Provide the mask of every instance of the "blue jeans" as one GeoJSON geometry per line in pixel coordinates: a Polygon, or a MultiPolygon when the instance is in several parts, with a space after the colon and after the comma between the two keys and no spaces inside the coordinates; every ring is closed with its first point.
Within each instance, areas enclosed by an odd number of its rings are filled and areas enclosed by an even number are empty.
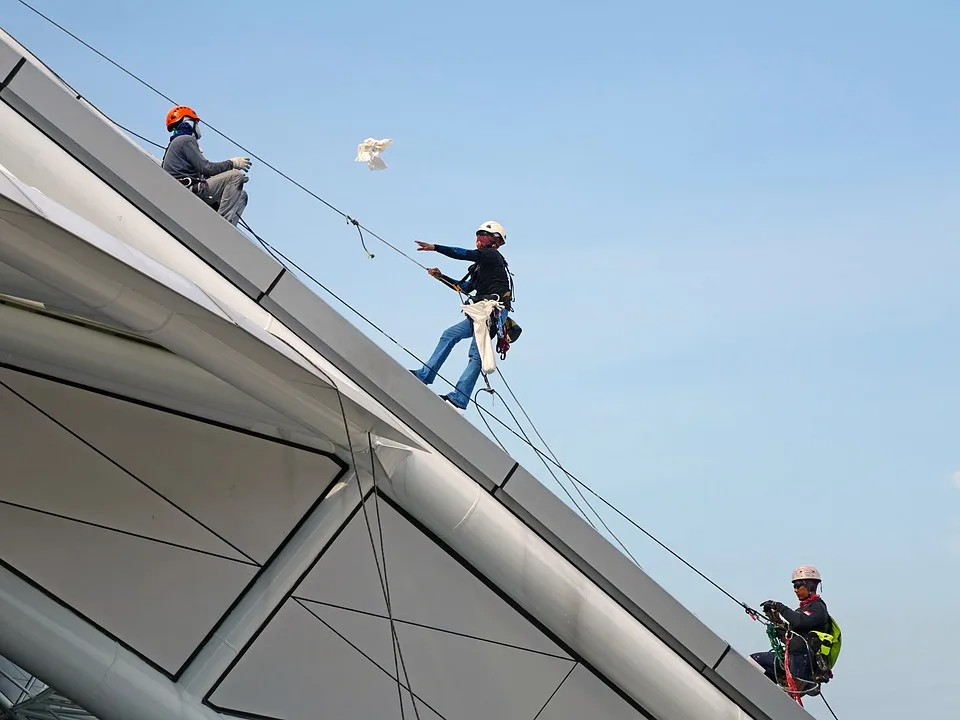
{"type": "MultiPolygon", "coordinates": [[[[473,337],[473,324],[469,318],[464,318],[462,321],[448,328],[443,332],[431,357],[415,375],[425,384],[429,385],[433,383],[441,367],[456,344],[465,339],[471,339],[467,365],[456,385],[456,391],[446,396],[452,404],[461,409],[466,409],[482,370],[482,363],[476,341],[473,337]]],[[[508,314],[506,310],[501,310],[498,322],[498,335],[508,314]]]]}
{"type": "MultiPolygon", "coordinates": [[[[776,654],[772,651],[751,654],[751,658],[763,668],[765,674],[770,680],[781,683],[785,681],[785,674],[783,666],[776,661],[776,654]]],[[[795,679],[811,682],[813,674],[811,670],[808,653],[792,653],[788,654],[791,673],[795,679]]],[[[804,690],[804,682],[797,685],[799,690],[804,690]]]]}

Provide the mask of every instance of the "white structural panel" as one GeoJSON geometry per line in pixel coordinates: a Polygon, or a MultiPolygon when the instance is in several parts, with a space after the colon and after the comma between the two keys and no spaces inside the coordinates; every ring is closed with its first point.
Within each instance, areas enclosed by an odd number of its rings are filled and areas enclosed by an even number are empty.
{"type": "MultiPolygon", "coordinates": [[[[128,471],[126,475],[116,471],[126,486],[135,486],[140,494],[144,494],[143,486],[130,480],[130,474],[169,500],[166,507],[179,507],[210,528],[206,535],[219,534],[247,559],[262,565],[342,471],[342,466],[327,455],[241,433],[128,402],[25,375],[0,371],[0,377],[40,408],[128,471]]],[[[91,503],[101,503],[112,494],[91,494],[91,503]]],[[[75,446],[81,443],[67,437],[75,446]]]]}
{"type": "MultiPolygon", "coordinates": [[[[18,369],[61,380],[104,393],[246,431],[334,454],[338,448],[328,439],[306,431],[300,425],[183,358],[144,342],[137,341],[6,303],[0,303],[0,361],[18,369]]],[[[31,296],[43,300],[44,296],[31,296]]]]}
{"type": "MultiPolygon", "coordinates": [[[[287,720],[316,720],[358,718],[399,718],[397,682],[383,669],[379,668],[298,603],[291,600],[286,603],[214,696],[213,703],[230,701],[232,708],[252,715],[287,720]]],[[[422,720],[441,720],[422,702],[417,703],[422,720]]],[[[414,717],[408,694],[404,699],[406,717],[414,717]]]]}
{"type": "Polygon", "coordinates": [[[614,693],[597,677],[582,666],[578,665],[563,682],[538,715],[537,720],[636,720],[639,716],[636,710],[619,696],[614,693]]]}
{"type": "MultiPolygon", "coordinates": [[[[366,505],[378,554],[381,526],[383,533],[383,548],[388,572],[391,606],[395,617],[407,623],[450,630],[492,642],[525,648],[530,651],[570,659],[569,654],[522,616],[501,596],[449,553],[406,519],[385,499],[375,503],[369,499],[366,505]]],[[[362,513],[356,513],[334,544],[319,559],[314,568],[294,592],[295,597],[360,613],[388,617],[365,519],[362,513]]]]}
{"type": "Polygon", "coordinates": [[[269,557],[340,474],[340,465],[323,455],[0,368],[0,467],[4,468],[0,492],[0,560],[87,617],[168,672],[175,673],[269,557]]]}
{"type": "MultiPolygon", "coordinates": [[[[293,719],[310,717],[319,704],[334,717],[379,717],[378,710],[387,707],[386,717],[397,713],[396,669],[388,615],[374,551],[379,558],[382,527],[387,583],[403,661],[398,674],[418,698],[418,708],[449,718],[485,720],[490,717],[535,718],[577,663],[519,612],[383,499],[370,498],[354,516],[260,636],[245,650],[210,697],[213,704],[224,711],[293,719]]],[[[610,705],[616,694],[601,682],[597,693],[610,705]]]]}

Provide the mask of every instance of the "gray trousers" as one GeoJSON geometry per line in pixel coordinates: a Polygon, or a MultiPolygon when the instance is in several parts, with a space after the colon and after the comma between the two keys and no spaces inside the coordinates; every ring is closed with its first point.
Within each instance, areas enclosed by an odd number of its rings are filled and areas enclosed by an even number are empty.
{"type": "Polygon", "coordinates": [[[232,224],[237,225],[240,217],[247,204],[248,196],[243,186],[249,179],[245,172],[234,169],[208,178],[206,184],[205,201],[214,207],[218,207],[219,214],[232,224]]]}

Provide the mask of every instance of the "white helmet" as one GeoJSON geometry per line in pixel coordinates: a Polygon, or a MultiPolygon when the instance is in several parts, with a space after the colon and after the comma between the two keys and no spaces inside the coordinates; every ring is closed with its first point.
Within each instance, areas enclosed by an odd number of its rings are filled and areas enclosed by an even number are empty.
{"type": "Polygon", "coordinates": [[[821,576],[819,571],[814,566],[805,565],[796,568],[793,572],[792,577],[792,581],[803,580],[812,580],[821,581],[821,576]]]}
{"type": "Polygon", "coordinates": [[[480,225],[477,231],[485,231],[490,233],[499,235],[503,242],[506,242],[506,233],[503,227],[499,222],[493,221],[486,221],[480,225]]]}

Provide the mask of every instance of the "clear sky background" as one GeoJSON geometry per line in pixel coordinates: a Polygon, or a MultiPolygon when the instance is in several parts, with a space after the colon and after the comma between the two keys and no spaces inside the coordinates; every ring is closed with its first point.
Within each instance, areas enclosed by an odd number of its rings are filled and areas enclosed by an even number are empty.
{"type": "MultiPolygon", "coordinates": [[[[515,2],[320,3],[295,0],[167,3],[120,0],[36,0],[36,6],[395,244],[413,250],[413,239],[469,246],[478,223],[493,218],[506,225],[523,335],[503,365],[507,379],[566,466],[737,596],[755,605],[770,597],[790,602],[792,567],[809,562],[823,570],[825,598],[844,629],[844,650],[826,694],[841,720],[952,717],[960,692],[955,667],[960,555],[960,300],[958,232],[959,3],[870,0],[786,5],[766,2],[515,2]],[[353,162],[357,144],[368,136],[394,138],[382,173],[353,162]]],[[[354,230],[335,214],[255,161],[246,216],[251,225],[419,356],[427,357],[442,329],[458,319],[457,298],[417,267],[373,240],[374,260],[365,258],[354,230]]],[[[163,144],[167,104],[11,0],[3,0],[2,24],[95,104],[122,124],[163,144]]],[[[605,513],[611,526],[654,578],[743,653],[767,648],[762,626],[639,533],[605,513]]],[[[200,143],[210,160],[241,154],[208,129],[200,143]]],[[[500,433],[521,461],[562,495],[535,457],[500,433]]],[[[360,327],[409,368],[415,363],[363,323],[360,327]]],[[[465,344],[443,370],[456,379],[465,360],[465,344]]],[[[463,266],[435,255],[419,255],[455,275],[463,266]]],[[[817,719],[830,717],[819,699],[806,702],[817,719]]]]}

